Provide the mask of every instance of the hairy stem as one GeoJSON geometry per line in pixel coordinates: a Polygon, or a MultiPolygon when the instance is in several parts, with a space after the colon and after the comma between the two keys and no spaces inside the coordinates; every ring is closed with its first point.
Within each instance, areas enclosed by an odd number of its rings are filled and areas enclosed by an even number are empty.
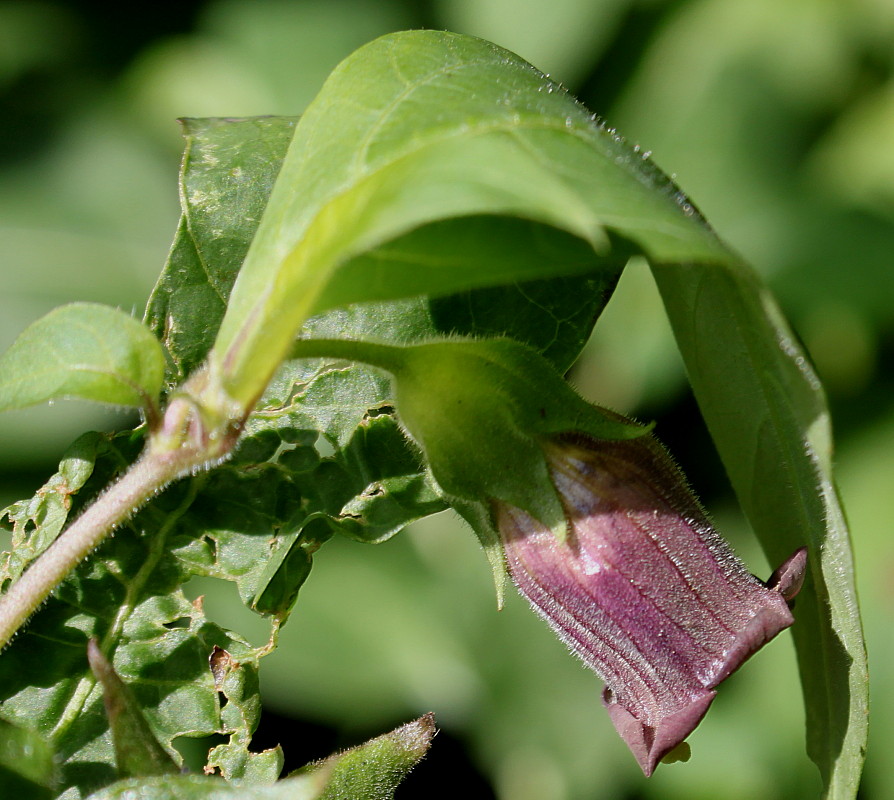
{"type": "Polygon", "coordinates": [[[175,477],[181,468],[175,459],[147,451],[120,479],[99,496],[27,570],[0,599],[0,648],[4,647],[16,632],[65,577],[122,522],[134,513],[152,496],[175,477]]]}
{"type": "Polygon", "coordinates": [[[138,510],[153,496],[174,479],[192,469],[205,469],[218,462],[231,451],[241,431],[242,417],[221,417],[210,420],[187,394],[174,399],[168,407],[161,424],[152,434],[144,452],[119,480],[106,489],[28,568],[0,599],[0,649],[6,646],[17,631],[71,571],[119,525],[138,510]]]}

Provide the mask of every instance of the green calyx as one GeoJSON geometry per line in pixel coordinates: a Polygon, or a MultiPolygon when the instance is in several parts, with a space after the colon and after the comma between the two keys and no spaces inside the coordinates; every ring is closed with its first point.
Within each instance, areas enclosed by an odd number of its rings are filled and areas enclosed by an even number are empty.
{"type": "Polygon", "coordinates": [[[542,441],[559,434],[578,433],[601,439],[625,439],[638,437],[649,429],[582,400],[546,360],[533,349],[514,340],[502,338],[485,340],[446,340],[406,346],[393,346],[345,340],[299,340],[293,350],[292,357],[327,356],[362,361],[390,372],[394,379],[398,415],[407,433],[420,447],[434,478],[448,499],[487,508],[496,500],[521,508],[564,539],[565,513],[549,474],[542,441]]]}

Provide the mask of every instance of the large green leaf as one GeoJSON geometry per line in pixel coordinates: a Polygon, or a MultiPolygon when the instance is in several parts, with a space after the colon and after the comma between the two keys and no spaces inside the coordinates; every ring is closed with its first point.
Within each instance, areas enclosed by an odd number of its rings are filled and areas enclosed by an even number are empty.
{"type": "Polygon", "coordinates": [[[699,404],[740,501],[771,563],[778,563],[797,546],[810,546],[810,577],[797,601],[794,635],[807,714],[808,753],[820,768],[829,798],[851,797],[856,793],[865,753],[868,706],[868,673],[856,593],[849,536],[832,477],[832,448],[830,420],[819,380],[771,296],[750,270],[732,258],[714,264],[655,264],[654,271],[699,404]]]}
{"type": "MultiPolygon", "coordinates": [[[[540,279],[542,260],[567,259],[577,272],[594,263],[592,253],[580,241],[546,226],[511,218],[482,217],[474,220],[445,221],[428,232],[421,230],[360,256],[352,268],[362,272],[400,263],[415,267],[436,260],[444,269],[465,261],[468,270],[486,258],[506,274],[518,271],[509,284],[476,291],[460,285],[461,292],[448,296],[378,304],[316,316],[309,330],[317,335],[372,336],[383,340],[404,342],[426,339],[438,334],[509,335],[539,349],[562,370],[568,368],[582,347],[623,266],[623,253],[602,263],[600,272],[570,279],[523,281],[526,274],[540,279]]],[[[172,367],[168,380],[180,381],[201,363],[213,343],[231,290],[256,231],[295,126],[295,118],[273,117],[257,119],[185,120],[186,151],[180,175],[183,215],[168,261],[146,308],[146,322],[166,346],[172,367]]],[[[499,284],[499,278],[490,277],[488,283],[499,284]]]]}
{"type": "Polygon", "coordinates": [[[29,326],[0,358],[0,410],[16,409],[61,398],[76,398],[123,406],[153,408],[163,380],[165,360],[156,338],[139,322],[120,310],[94,303],[73,303],[55,309],[29,326]]]}
{"type": "Polygon", "coordinates": [[[341,64],[299,122],[265,214],[236,283],[213,355],[216,365],[227,364],[222,384],[234,398],[248,400],[257,395],[282,357],[297,327],[311,316],[334,306],[419,294],[445,295],[458,290],[568,274],[614,274],[630,250],[617,239],[632,239],[664,257],[718,255],[725,252],[664,176],[602,128],[554,84],[516,57],[483,41],[447,34],[412,32],[378,39],[341,64]],[[485,226],[482,214],[517,218],[493,220],[485,226]]]}

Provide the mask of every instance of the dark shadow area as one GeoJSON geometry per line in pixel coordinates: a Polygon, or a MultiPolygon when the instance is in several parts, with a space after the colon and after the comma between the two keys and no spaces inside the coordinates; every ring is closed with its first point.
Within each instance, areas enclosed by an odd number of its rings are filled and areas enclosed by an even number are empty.
{"type": "MultiPolygon", "coordinates": [[[[466,743],[450,732],[439,728],[428,753],[401,785],[396,794],[398,800],[443,796],[463,797],[472,800],[497,800],[487,780],[470,759],[466,743]]],[[[348,733],[322,724],[286,717],[265,709],[252,742],[252,750],[259,751],[281,745],[285,756],[284,776],[312,761],[323,759],[334,753],[361,744],[404,724],[410,720],[397,720],[380,730],[348,733]]]]}

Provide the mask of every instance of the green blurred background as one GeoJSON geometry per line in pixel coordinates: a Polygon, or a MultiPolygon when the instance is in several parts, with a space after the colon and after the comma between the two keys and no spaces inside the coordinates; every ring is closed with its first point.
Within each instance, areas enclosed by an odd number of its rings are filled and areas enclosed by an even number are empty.
{"type": "MultiPolygon", "coordinates": [[[[838,478],[852,527],[873,677],[872,736],[862,798],[894,797],[882,758],[894,739],[894,643],[891,633],[894,568],[889,529],[894,513],[894,268],[894,1],[881,0],[206,0],[163,11],[152,5],[0,1],[0,347],[5,348],[25,325],[57,304],[77,299],[111,303],[139,314],[167,252],[177,219],[178,117],[300,113],[340,58],[380,33],[412,27],[444,28],[482,36],[514,50],[565,85],[676,178],[717,229],[773,286],[826,383],[836,422],[838,478]]],[[[265,664],[266,715],[259,737],[264,747],[281,740],[291,764],[300,764],[433,709],[444,733],[398,796],[419,798],[437,790],[502,800],[588,800],[592,798],[806,798],[819,796],[818,777],[804,754],[803,712],[790,640],[784,635],[725,685],[704,723],[691,738],[692,762],[662,767],[646,782],[600,708],[597,683],[515,597],[497,614],[487,565],[470,533],[444,514],[379,547],[336,541],[321,552],[277,651],[265,664]]],[[[658,431],[687,472],[721,527],[758,575],[770,572],[739,514],[695,408],[647,268],[633,262],[571,379],[591,400],[658,422],[658,431]]],[[[0,500],[33,494],[70,440],[86,428],[127,425],[124,415],[67,403],[0,417],[0,500]]],[[[267,626],[238,605],[234,588],[203,584],[209,614],[260,642],[267,626]]]]}

